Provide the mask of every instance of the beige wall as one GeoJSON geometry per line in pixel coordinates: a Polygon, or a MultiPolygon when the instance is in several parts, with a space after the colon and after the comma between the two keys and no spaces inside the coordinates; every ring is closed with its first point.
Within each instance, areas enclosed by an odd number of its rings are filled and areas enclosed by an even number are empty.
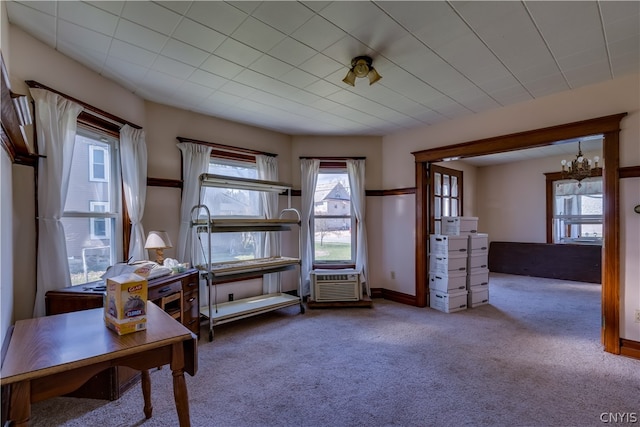
{"type": "MultiPolygon", "coordinates": [[[[609,81],[478,114],[428,127],[413,130],[384,137],[382,149],[383,159],[383,187],[388,188],[415,187],[415,161],[411,152],[442,146],[551,126],[624,112],[629,114],[621,121],[620,146],[620,162],[622,167],[640,165],[640,96],[640,75],[632,74],[609,81]]],[[[637,296],[640,279],[636,266],[640,244],[640,239],[625,239],[621,247],[622,294],[637,296]]],[[[404,255],[414,252],[415,241],[386,239],[384,243],[386,255],[385,267],[388,271],[401,269],[405,262],[404,255]]],[[[394,234],[409,235],[415,228],[415,223],[408,223],[405,215],[395,214],[395,209],[385,208],[383,220],[385,224],[394,224],[394,234]]],[[[638,230],[631,220],[634,214],[628,210],[622,211],[622,235],[637,235],[638,230]]],[[[621,305],[621,324],[631,325],[633,313],[630,307],[640,305],[637,300],[631,301],[624,300],[621,305]]],[[[634,203],[628,197],[634,197],[638,190],[636,180],[632,184],[625,183],[626,192],[621,194],[621,205],[634,203]]],[[[635,323],[633,328],[627,327],[622,338],[640,341],[640,330],[635,323]]],[[[413,270],[398,289],[409,289],[415,281],[415,273],[413,270]]],[[[383,203],[387,206],[393,206],[395,202],[391,197],[383,203]]],[[[479,228],[484,228],[484,219],[480,219],[479,228]]],[[[504,239],[511,240],[511,235],[502,234],[504,239]]],[[[484,191],[491,191],[486,189],[478,189],[478,196],[484,191]]],[[[488,206],[482,209],[497,209],[497,206],[488,206]]],[[[487,224],[487,229],[495,229],[494,225],[487,224]]],[[[413,198],[411,209],[415,209],[415,198],[413,198]]],[[[512,229],[518,228],[517,224],[512,224],[512,229]]],[[[532,237],[539,240],[537,233],[532,237]]],[[[513,176],[504,180],[511,181],[513,176]]]]}
{"type": "MultiPolygon", "coordinates": [[[[553,156],[550,157],[503,164],[487,167],[478,167],[477,172],[477,215],[479,219],[479,231],[489,234],[489,241],[500,241],[546,243],[546,179],[543,173],[560,171],[560,161],[570,157],[566,156],[553,156]]],[[[602,159],[602,152],[584,152],[587,157],[592,158],[597,155],[602,159]]]]}

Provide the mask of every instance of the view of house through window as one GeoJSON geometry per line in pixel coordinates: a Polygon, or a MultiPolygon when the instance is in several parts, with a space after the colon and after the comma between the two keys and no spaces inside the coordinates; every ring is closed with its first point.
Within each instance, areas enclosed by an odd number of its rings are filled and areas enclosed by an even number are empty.
{"type": "Polygon", "coordinates": [[[108,267],[122,260],[121,189],[121,180],[119,171],[118,140],[114,138],[78,126],[72,161],[69,185],[62,221],[64,228],[68,260],[72,284],[76,285],[98,280],[108,267]]]}
{"type": "MultiPolygon", "coordinates": [[[[203,189],[202,203],[209,207],[211,218],[236,218],[240,217],[247,218],[253,217],[264,218],[264,212],[261,201],[260,192],[240,189],[208,187],[203,189]]],[[[212,262],[218,262],[258,258],[260,254],[260,244],[263,232],[231,232],[229,233],[218,233],[211,239],[212,251],[212,262]]],[[[233,177],[258,179],[257,167],[255,163],[215,158],[211,158],[209,165],[208,173],[233,177]]],[[[208,243],[203,233],[200,240],[203,253],[208,253],[206,247],[208,243]]]]}
{"type": "Polygon", "coordinates": [[[351,208],[351,195],[348,176],[345,170],[337,170],[321,169],[317,181],[314,198],[313,228],[315,232],[314,249],[314,263],[326,263],[337,264],[342,263],[351,264],[355,262],[355,217],[351,208]]]}
{"type": "Polygon", "coordinates": [[[601,245],[603,238],[603,210],[602,177],[595,177],[585,179],[579,183],[574,180],[555,181],[554,186],[553,231],[554,243],[573,243],[601,245]]]}

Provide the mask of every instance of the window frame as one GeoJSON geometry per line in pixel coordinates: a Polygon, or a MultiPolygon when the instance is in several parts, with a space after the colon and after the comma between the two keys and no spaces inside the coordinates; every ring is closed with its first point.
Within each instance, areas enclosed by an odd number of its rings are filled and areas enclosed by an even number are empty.
{"type": "MultiPolygon", "coordinates": [[[[342,261],[340,260],[317,260],[315,255],[316,253],[316,245],[315,238],[313,239],[312,264],[313,268],[324,269],[355,268],[357,249],[357,219],[354,211],[350,193],[350,207],[350,215],[317,215],[323,219],[334,219],[349,218],[351,230],[351,259],[342,261]]],[[[347,161],[337,161],[321,161],[319,166],[318,175],[323,174],[346,174],[348,180],[347,161]]],[[[315,237],[315,228],[316,214],[314,201],[314,208],[311,213],[310,220],[310,228],[313,232],[315,237]]]]}
{"type": "MultiPolygon", "coordinates": [[[[106,183],[110,186],[110,202],[89,200],[89,208],[85,211],[64,210],[61,219],[90,219],[87,234],[91,239],[100,240],[110,239],[110,257],[112,264],[124,259],[125,249],[125,235],[127,231],[124,226],[126,214],[126,204],[123,198],[123,185],[120,167],[119,145],[120,143],[119,132],[113,132],[95,125],[94,121],[85,119],[78,117],[76,135],[84,135],[85,137],[98,139],[102,142],[110,145],[111,154],[105,157],[109,170],[105,172],[106,181],[93,180],[91,174],[92,165],[91,148],[98,146],[89,145],[89,154],[88,158],[89,170],[87,177],[87,182],[106,183]],[[101,237],[94,234],[96,218],[105,222],[106,237],[101,237]],[[91,210],[94,205],[103,204],[109,206],[110,210],[106,212],[96,212],[91,210]]],[[[85,282],[77,283],[72,281],[72,285],[81,285],[94,282],[97,280],[89,280],[85,282]]],[[[65,240],[67,233],[71,230],[65,229],[65,240]]],[[[82,164],[76,167],[87,167],[82,164]]],[[[69,275],[73,278],[71,271],[69,275]]]]}
{"type": "MultiPolygon", "coordinates": [[[[110,221],[107,221],[106,218],[94,217],[90,217],[90,234],[92,239],[96,239],[100,240],[108,238],[110,234],[111,229],[110,221]],[[96,228],[96,221],[102,221],[104,225],[104,234],[100,235],[95,233],[96,228]]],[[[96,212],[105,213],[109,211],[108,207],[110,203],[102,201],[89,201],[90,206],[89,209],[90,212],[96,212]],[[96,211],[94,208],[98,206],[103,206],[105,209],[102,211],[96,211]]]]}
{"type": "MultiPolygon", "coordinates": [[[[554,240],[554,198],[555,193],[554,189],[556,181],[562,181],[568,179],[560,172],[552,172],[548,173],[544,173],[546,181],[545,189],[546,193],[546,242],[549,244],[573,244],[571,243],[555,243],[554,240]]],[[[600,167],[592,169],[590,177],[600,177],[604,180],[603,169],[600,167]]],[[[605,218],[604,209],[607,207],[603,200],[603,212],[602,216],[603,220],[603,233],[601,246],[604,245],[605,235],[604,216],[605,218]]],[[[603,183],[603,198],[604,196],[604,182],[603,183]]]]}
{"type": "Polygon", "coordinates": [[[104,148],[96,145],[90,145],[89,148],[89,180],[95,182],[108,182],[110,177],[109,178],[110,166],[110,160],[109,156],[104,148]],[[104,162],[99,164],[103,167],[104,178],[96,177],[95,171],[96,167],[95,152],[99,151],[103,153],[104,162]]]}

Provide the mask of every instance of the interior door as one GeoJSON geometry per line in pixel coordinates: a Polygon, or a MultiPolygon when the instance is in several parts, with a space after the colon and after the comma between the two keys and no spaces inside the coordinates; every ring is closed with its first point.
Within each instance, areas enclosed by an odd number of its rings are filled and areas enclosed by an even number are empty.
{"type": "Polygon", "coordinates": [[[429,195],[430,207],[429,224],[430,234],[441,234],[441,221],[443,216],[462,216],[463,188],[463,172],[431,164],[429,170],[429,195]]]}

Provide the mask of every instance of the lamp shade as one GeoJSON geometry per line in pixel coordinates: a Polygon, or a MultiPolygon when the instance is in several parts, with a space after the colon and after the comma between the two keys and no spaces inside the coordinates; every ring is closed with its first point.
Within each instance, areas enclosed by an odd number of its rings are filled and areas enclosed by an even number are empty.
{"type": "Polygon", "coordinates": [[[145,243],[145,249],[162,249],[171,248],[172,244],[168,234],[166,231],[149,231],[147,239],[145,243]]]}

